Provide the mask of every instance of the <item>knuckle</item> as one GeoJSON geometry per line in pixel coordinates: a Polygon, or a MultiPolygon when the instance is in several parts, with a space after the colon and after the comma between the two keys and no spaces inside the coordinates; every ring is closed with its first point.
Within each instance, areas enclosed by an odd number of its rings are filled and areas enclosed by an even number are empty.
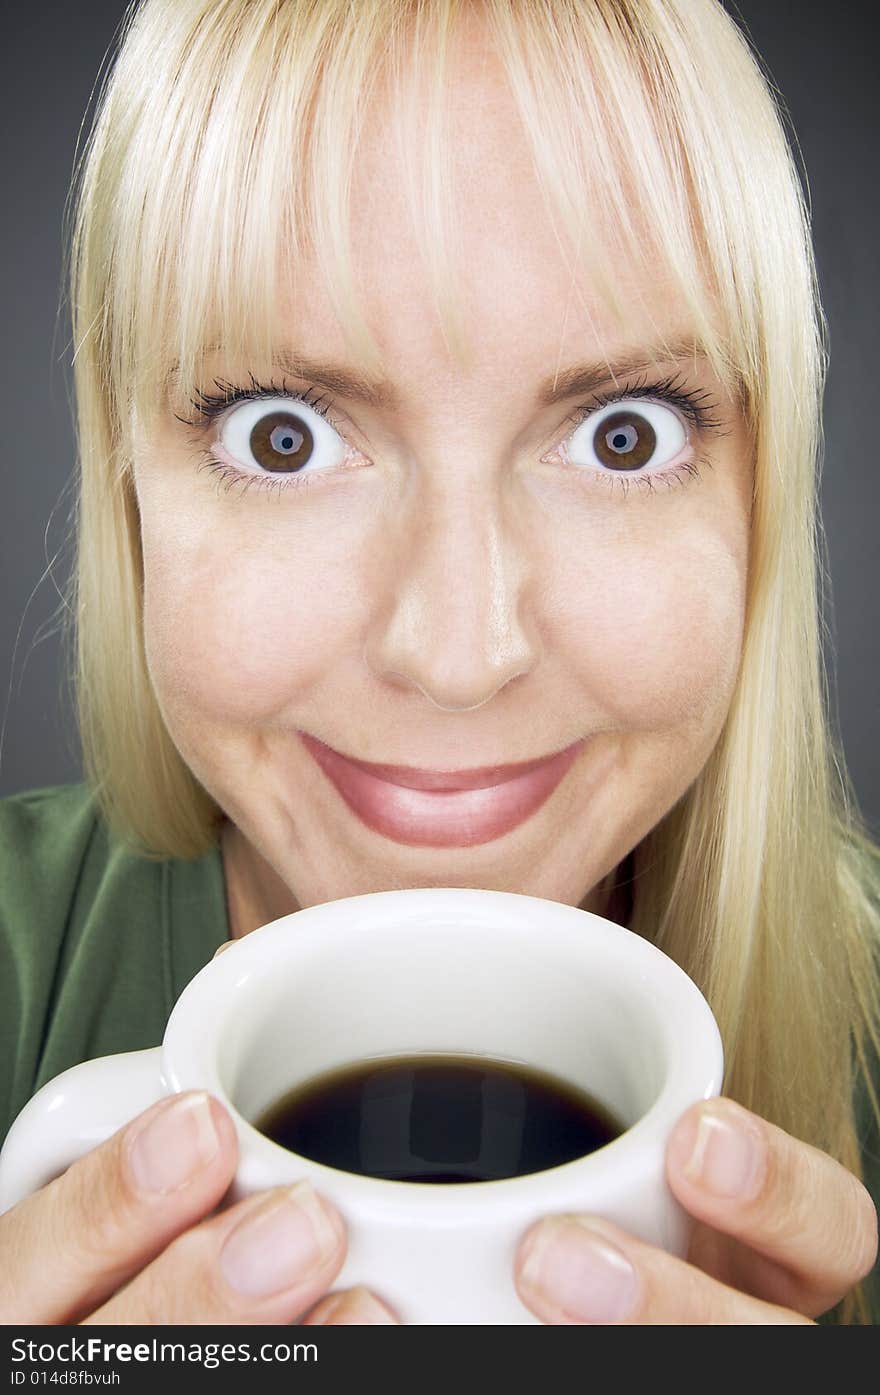
{"type": "Polygon", "coordinates": [[[153,1261],[135,1274],[125,1286],[117,1291],[108,1309],[99,1310],[89,1321],[103,1323],[135,1322],[140,1325],[172,1325],[189,1324],[228,1316],[223,1305],[212,1300],[209,1269],[210,1250],[201,1227],[196,1226],[182,1233],[153,1261]]]}
{"type": "Polygon", "coordinates": [[[752,1211],[763,1241],[775,1249],[790,1248],[793,1243],[799,1246],[812,1237],[812,1249],[821,1246],[836,1273],[854,1283],[868,1274],[876,1261],[878,1249],[878,1218],[871,1196],[857,1177],[827,1155],[805,1145],[799,1145],[796,1150],[772,1150],[764,1185],[752,1205],[752,1211]]]}
{"type": "Polygon", "coordinates": [[[46,1188],[19,1202],[0,1218],[0,1325],[29,1321],[27,1313],[35,1283],[35,1271],[39,1270],[39,1257],[52,1249],[54,1233],[49,1227],[49,1210],[46,1188]]]}
{"type": "Polygon", "coordinates": [[[209,1253],[201,1227],[195,1227],[179,1235],[154,1262],[141,1271],[131,1286],[130,1301],[136,1310],[137,1322],[158,1325],[178,1325],[204,1320],[205,1314],[223,1316],[226,1310],[218,1303],[206,1298],[210,1290],[209,1253]]]}
{"type": "Polygon", "coordinates": [[[329,1325],[382,1325],[397,1324],[398,1320],[392,1310],[365,1286],[359,1285],[352,1289],[344,1291],[339,1302],[334,1305],[332,1297],[329,1310],[325,1310],[323,1321],[329,1325]]]}
{"type": "Polygon", "coordinates": [[[659,1325],[679,1321],[717,1323],[726,1322],[724,1301],[727,1290],[701,1270],[661,1251],[640,1247],[636,1265],[638,1280],[635,1300],[626,1318],[627,1325],[659,1325]]]}
{"type": "Polygon", "coordinates": [[[100,1311],[86,1321],[93,1323],[136,1323],[142,1326],[160,1326],[178,1323],[186,1320],[175,1314],[177,1298],[174,1286],[160,1281],[155,1271],[155,1266],[150,1266],[133,1278],[122,1290],[118,1290],[114,1298],[112,1315],[108,1318],[106,1312],[100,1311]]]}
{"type": "Polygon", "coordinates": [[[782,1244],[812,1228],[819,1179],[814,1158],[806,1153],[798,1166],[788,1149],[769,1146],[767,1164],[760,1190],[748,1208],[763,1240],[775,1246],[782,1244]]]}
{"type": "MultiPolygon", "coordinates": [[[[670,1284],[658,1298],[656,1306],[659,1310],[661,1306],[666,1312],[679,1310],[691,1319],[713,1325],[720,1325],[729,1321],[729,1305],[730,1291],[710,1276],[690,1266],[675,1267],[675,1288],[670,1284]]],[[[663,1320],[671,1320],[664,1315],[663,1320]]]]}
{"type": "Polygon", "coordinates": [[[64,1237],[65,1243],[86,1264],[123,1256],[130,1246],[132,1229],[138,1218],[140,1203],[127,1183],[118,1140],[114,1139],[111,1144],[98,1149],[78,1160],[54,1184],[54,1224],[64,1237]]]}

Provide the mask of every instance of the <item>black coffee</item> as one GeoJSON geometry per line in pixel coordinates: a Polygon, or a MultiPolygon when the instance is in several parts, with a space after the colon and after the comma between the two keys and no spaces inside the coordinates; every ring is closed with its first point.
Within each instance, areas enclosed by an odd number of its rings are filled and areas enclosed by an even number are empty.
{"type": "Polygon", "coordinates": [[[255,1127],[278,1144],[319,1163],[346,1171],[379,1178],[425,1183],[456,1183],[498,1180],[541,1171],[589,1154],[615,1139],[624,1127],[592,1097],[558,1078],[518,1063],[476,1056],[436,1054],[381,1058],[347,1065],[298,1085],[255,1120],[255,1127]]]}

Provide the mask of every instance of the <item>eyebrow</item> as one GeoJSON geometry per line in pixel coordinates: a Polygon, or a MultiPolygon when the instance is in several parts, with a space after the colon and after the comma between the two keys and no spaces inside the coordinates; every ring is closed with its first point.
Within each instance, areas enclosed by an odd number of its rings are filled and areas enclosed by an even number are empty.
{"type": "MultiPolygon", "coordinates": [[[[587,394],[611,381],[628,378],[662,365],[707,359],[708,355],[702,344],[691,335],[652,348],[631,350],[612,363],[606,359],[571,366],[545,379],[537,390],[537,404],[542,407],[551,406],[570,397],[587,394]]],[[[291,350],[278,350],[273,355],[273,366],[352,401],[360,401],[377,408],[396,409],[400,404],[399,396],[390,381],[371,379],[334,363],[317,360],[291,350]]]]}
{"type": "Polygon", "coordinates": [[[652,349],[635,350],[625,354],[613,363],[606,360],[572,366],[545,380],[538,392],[538,405],[550,406],[569,397],[588,394],[611,381],[630,378],[664,365],[706,360],[709,356],[704,346],[691,337],[677,339],[671,343],[657,346],[652,349]]]}

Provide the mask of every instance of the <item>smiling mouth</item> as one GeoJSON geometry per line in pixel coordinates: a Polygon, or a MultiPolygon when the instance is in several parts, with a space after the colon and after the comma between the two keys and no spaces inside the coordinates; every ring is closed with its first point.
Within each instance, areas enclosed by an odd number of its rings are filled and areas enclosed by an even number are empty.
{"type": "Polygon", "coordinates": [[[369,829],[399,843],[412,846],[467,847],[489,842],[513,830],[534,814],[550,797],[586,743],[585,737],[548,756],[520,763],[454,771],[437,771],[361,761],[344,755],[303,731],[299,738],[352,813],[369,829]]]}

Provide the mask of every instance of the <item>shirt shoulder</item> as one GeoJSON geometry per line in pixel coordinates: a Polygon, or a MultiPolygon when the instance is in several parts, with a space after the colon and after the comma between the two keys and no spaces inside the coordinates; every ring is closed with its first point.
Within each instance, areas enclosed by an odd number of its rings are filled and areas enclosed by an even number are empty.
{"type": "Polygon", "coordinates": [[[0,799],[0,1128],[3,1132],[20,1105],[29,1097],[68,923],[87,852],[96,832],[97,818],[91,793],[85,783],[31,790],[0,799]]]}
{"type": "Polygon", "coordinates": [[[48,889],[39,867],[50,865],[55,869],[80,861],[83,846],[93,832],[97,819],[93,793],[84,782],[29,790],[0,799],[0,899],[14,889],[26,887],[34,891],[42,884],[44,891],[48,889]],[[39,853],[39,866],[32,861],[35,853],[39,853]]]}
{"type": "Polygon", "coordinates": [[[122,845],[107,831],[91,787],[84,783],[35,789],[0,799],[0,1140],[34,1090],[63,1070],[85,1059],[158,1045],[175,998],[227,934],[221,861],[217,851],[193,861],[148,858],[122,845]]]}

